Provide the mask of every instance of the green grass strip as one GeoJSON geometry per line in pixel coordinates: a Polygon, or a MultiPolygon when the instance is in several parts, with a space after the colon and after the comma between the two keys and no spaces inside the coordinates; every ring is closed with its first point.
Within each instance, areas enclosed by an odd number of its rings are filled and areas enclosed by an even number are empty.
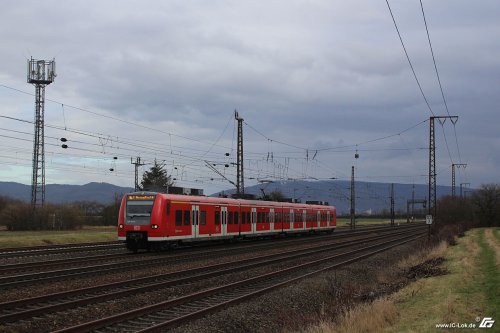
{"type": "Polygon", "coordinates": [[[491,248],[485,239],[485,229],[481,229],[478,241],[478,245],[480,246],[481,252],[479,264],[479,268],[482,274],[481,274],[484,280],[483,289],[485,296],[489,313],[483,315],[497,318],[500,313],[500,269],[496,264],[496,255],[494,249],[491,248]]]}
{"type": "Polygon", "coordinates": [[[500,228],[493,228],[493,233],[497,240],[500,241],[500,228]]]}
{"type": "Polygon", "coordinates": [[[112,226],[107,227],[86,227],[80,230],[50,231],[0,231],[0,248],[20,247],[46,245],[58,244],[75,243],[101,242],[108,241],[117,241],[117,236],[116,227],[112,226]]]}

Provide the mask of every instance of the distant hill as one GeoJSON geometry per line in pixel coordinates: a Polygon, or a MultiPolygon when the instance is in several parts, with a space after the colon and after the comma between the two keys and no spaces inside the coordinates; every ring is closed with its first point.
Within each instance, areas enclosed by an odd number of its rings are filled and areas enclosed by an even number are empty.
{"type": "MultiPolygon", "coordinates": [[[[350,181],[330,180],[328,181],[288,181],[268,183],[245,188],[245,193],[254,194],[261,198],[263,190],[267,195],[274,190],[280,190],[285,196],[298,199],[302,202],[311,201],[325,201],[336,207],[339,215],[348,214],[350,210],[350,181]]],[[[116,195],[120,196],[125,193],[132,192],[133,188],[116,186],[111,184],[94,182],[83,185],[70,185],[52,184],[46,185],[46,201],[53,203],[65,203],[77,201],[94,201],[105,204],[113,201],[116,195]]],[[[390,210],[390,183],[363,182],[359,181],[355,183],[356,201],[356,214],[366,214],[377,213],[390,210]]],[[[13,182],[0,182],[0,195],[7,196],[29,202],[31,198],[31,186],[13,182]]],[[[394,184],[396,211],[406,211],[407,200],[412,198],[413,184],[394,184]]],[[[428,199],[428,184],[415,184],[415,199],[428,199]]],[[[445,186],[437,186],[437,198],[451,194],[451,187],[445,186]]],[[[228,190],[223,193],[230,195],[235,190],[228,190]]],[[[415,209],[420,209],[421,205],[415,205],[415,209]]],[[[215,192],[214,196],[220,194],[215,192]]]]}
{"type": "MultiPolygon", "coordinates": [[[[245,193],[262,196],[262,189],[267,195],[274,190],[280,190],[285,196],[298,199],[302,202],[311,201],[325,201],[336,207],[339,215],[348,214],[350,211],[350,181],[329,180],[327,181],[290,181],[276,182],[253,186],[245,188],[245,193]]],[[[355,183],[356,209],[357,214],[365,214],[378,213],[385,210],[390,211],[390,183],[363,182],[358,181],[355,183]]],[[[413,184],[394,184],[395,210],[406,212],[407,200],[412,198],[413,184]]],[[[415,199],[427,199],[428,195],[428,184],[415,184],[415,199]]],[[[445,186],[437,186],[437,198],[447,195],[451,195],[451,187],[445,186]]],[[[236,191],[233,190],[224,192],[230,195],[236,191]]],[[[420,205],[415,205],[415,210],[423,207],[420,205]]]]}
{"type": "MultiPolygon", "coordinates": [[[[125,193],[131,192],[135,189],[127,187],[121,187],[107,183],[102,183],[93,182],[83,185],[74,185],[52,184],[46,185],[46,201],[52,203],[65,203],[77,201],[94,201],[105,204],[113,202],[116,195],[122,196],[125,193]]],[[[0,195],[6,196],[28,202],[31,200],[31,186],[14,182],[0,182],[0,195]]]]}

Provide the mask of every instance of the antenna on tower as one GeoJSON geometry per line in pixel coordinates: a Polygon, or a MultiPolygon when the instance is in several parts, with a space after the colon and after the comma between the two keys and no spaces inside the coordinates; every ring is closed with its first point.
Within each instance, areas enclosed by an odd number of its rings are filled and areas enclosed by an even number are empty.
{"type": "Polygon", "coordinates": [[[39,206],[43,206],[45,201],[45,165],[44,142],[44,115],[45,93],[45,87],[54,81],[56,76],[55,65],[55,59],[50,61],[38,60],[32,58],[27,61],[27,82],[31,84],[35,85],[36,93],[34,127],[33,157],[32,186],[31,203],[34,210],[39,206]]]}

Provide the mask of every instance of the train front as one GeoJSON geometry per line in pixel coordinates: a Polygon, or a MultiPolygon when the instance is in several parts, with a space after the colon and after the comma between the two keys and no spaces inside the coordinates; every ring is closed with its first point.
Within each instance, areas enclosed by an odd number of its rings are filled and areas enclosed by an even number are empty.
{"type": "Polygon", "coordinates": [[[162,204],[156,203],[159,199],[156,193],[148,192],[134,192],[124,196],[121,203],[118,221],[118,240],[126,242],[126,245],[129,250],[136,252],[140,249],[149,249],[148,237],[155,236],[159,231],[159,224],[155,221],[161,221],[161,212],[158,208],[162,204]]]}

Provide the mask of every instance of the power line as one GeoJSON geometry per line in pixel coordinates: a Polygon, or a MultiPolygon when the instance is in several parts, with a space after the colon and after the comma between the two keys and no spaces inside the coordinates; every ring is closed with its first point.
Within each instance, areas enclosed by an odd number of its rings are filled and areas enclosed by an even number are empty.
{"type": "MultiPolygon", "coordinates": [[[[444,93],[439,73],[436,62],[435,57],[433,50],[428,27],[422,0],[420,0],[421,9],[424,22],[427,34],[428,41],[432,57],[435,70],[440,89],[442,98],[444,103],[447,114],[450,116],[450,114],[447,103],[444,93]]],[[[456,130],[456,125],[453,123],[455,139],[460,163],[462,163],[461,160],[461,155],[456,130]]]]}
{"type": "MultiPolygon", "coordinates": [[[[205,141],[191,138],[176,134],[166,131],[155,128],[149,126],[143,125],[126,120],[103,114],[93,111],[79,107],[70,105],[62,102],[50,99],[44,99],[47,101],[61,105],[67,108],[71,108],[77,110],[95,115],[101,117],[105,118],[124,123],[130,125],[169,135],[177,137],[198,143],[201,143],[205,145],[210,144],[205,141]]],[[[19,89],[8,86],[4,84],[0,84],[0,86],[8,89],[22,93],[27,95],[34,96],[34,94],[29,93],[19,89]]],[[[220,146],[223,148],[228,149],[228,147],[224,147],[220,146]]]]}
{"type": "Polygon", "coordinates": [[[387,5],[391,16],[402,46],[406,56],[408,62],[420,91],[423,98],[429,110],[433,116],[435,115],[424,93],[421,85],[419,81],[413,66],[408,53],[405,46],[401,35],[394,16],[392,11],[388,0],[386,0],[387,5]]]}
{"type": "MultiPolygon", "coordinates": [[[[385,1],[387,5],[391,16],[400,41],[407,59],[422,96],[424,99],[427,106],[433,117],[436,117],[424,93],[413,66],[411,62],[410,58],[405,46],[394,16],[388,0],[385,1]]],[[[453,164],[453,161],[447,140],[446,135],[442,122],[441,125],[449,157],[453,164]]],[[[426,28],[427,30],[427,24],[425,24],[426,28]]],[[[424,17],[424,23],[425,21],[425,15],[424,17]]],[[[434,54],[433,59],[434,61],[434,54]]],[[[422,8],[423,11],[423,5],[422,8]]],[[[429,40],[430,43],[430,37],[429,40]]],[[[432,52],[432,46],[431,49],[432,52]]],[[[444,93],[443,96],[444,98],[444,93]]]]}
{"type": "Polygon", "coordinates": [[[441,93],[442,97],[448,116],[451,116],[448,108],[445,96],[443,90],[438,70],[436,63],[435,56],[433,50],[431,41],[428,27],[426,19],[423,5],[422,0],[420,0],[421,9],[427,36],[430,49],[435,70],[441,93]]]}

